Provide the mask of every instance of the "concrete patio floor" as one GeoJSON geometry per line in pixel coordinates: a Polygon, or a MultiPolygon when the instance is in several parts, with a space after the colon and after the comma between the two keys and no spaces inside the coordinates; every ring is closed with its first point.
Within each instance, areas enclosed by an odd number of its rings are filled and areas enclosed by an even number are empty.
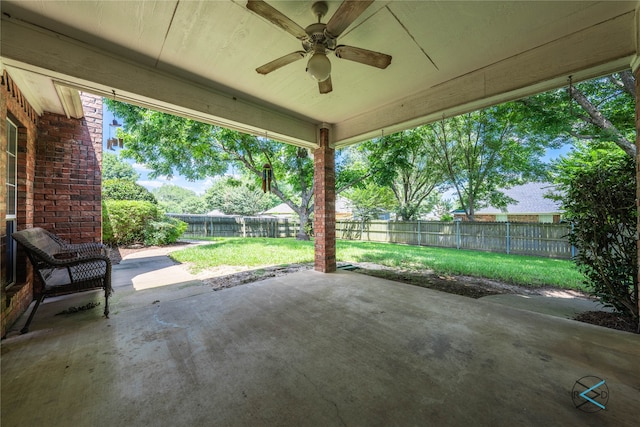
{"type": "MultiPolygon", "coordinates": [[[[104,300],[99,291],[45,300],[26,335],[11,334],[2,342],[1,425],[6,426],[386,426],[398,425],[475,426],[547,425],[633,426],[640,416],[640,336],[599,327],[484,300],[476,300],[348,272],[329,274],[307,271],[215,292],[159,252],[132,257],[114,268],[114,288],[110,319],[101,318],[102,307],[71,315],[54,315],[66,308],[104,300]],[[610,394],[605,410],[589,414],[575,407],[571,392],[577,380],[589,374],[605,380],[610,394]]],[[[12,330],[19,330],[25,316],[12,330]]]]}

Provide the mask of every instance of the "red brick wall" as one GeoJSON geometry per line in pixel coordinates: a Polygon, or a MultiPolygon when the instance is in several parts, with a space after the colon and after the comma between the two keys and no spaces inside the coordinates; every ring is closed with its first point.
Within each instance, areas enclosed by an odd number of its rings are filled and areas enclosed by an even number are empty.
{"type": "Polygon", "coordinates": [[[34,226],[45,228],[71,242],[101,241],[102,236],[101,217],[101,175],[102,143],[102,99],[83,94],[82,98],[85,117],[81,119],[76,119],[49,113],[44,113],[39,121],[36,149],[35,188],[34,194],[36,207],[34,226]]]}
{"type": "Polygon", "coordinates": [[[315,270],[328,273],[336,271],[336,242],[335,219],[335,150],[329,146],[329,140],[328,129],[320,129],[320,147],[314,152],[314,231],[315,253],[315,270]]]}
{"type": "Polygon", "coordinates": [[[7,141],[6,119],[10,118],[18,127],[18,195],[17,230],[38,226],[45,228],[72,242],[101,241],[102,230],[101,219],[102,106],[102,98],[81,94],[85,118],[74,119],[45,112],[40,118],[24,97],[5,70],[0,79],[0,251],[2,271],[1,302],[1,336],[5,335],[8,329],[26,309],[34,297],[34,271],[20,247],[17,254],[16,283],[7,289],[5,260],[7,247],[6,224],[6,157],[7,141]]]}
{"type": "Polygon", "coordinates": [[[34,213],[33,194],[35,151],[35,143],[37,135],[37,123],[38,117],[35,111],[29,104],[6,71],[3,71],[0,81],[0,247],[1,283],[0,287],[1,299],[0,303],[1,313],[1,336],[5,335],[7,328],[23,313],[33,298],[33,289],[31,285],[33,276],[33,271],[23,252],[18,247],[15,284],[7,289],[7,266],[5,261],[8,242],[6,234],[6,166],[7,135],[6,122],[8,117],[18,128],[18,141],[17,188],[18,196],[16,218],[17,230],[32,227],[34,213]]]}

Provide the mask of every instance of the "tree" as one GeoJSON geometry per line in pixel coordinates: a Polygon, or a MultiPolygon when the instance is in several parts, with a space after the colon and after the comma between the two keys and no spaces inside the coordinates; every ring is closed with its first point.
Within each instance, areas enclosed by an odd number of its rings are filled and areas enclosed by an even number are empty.
{"type": "Polygon", "coordinates": [[[263,166],[269,164],[272,170],[271,192],[291,208],[299,216],[300,226],[297,238],[303,240],[310,239],[305,228],[313,211],[313,197],[314,193],[313,172],[313,162],[307,149],[256,137],[222,128],[215,128],[215,136],[221,149],[227,156],[229,160],[241,166],[258,181],[263,178],[263,166]]]}
{"type": "Polygon", "coordinates": [[[163,184],[162,186],[152,190],[152,194],[156,197],[158,203],[166,212],[173,213],[203,214],[207,212],[207,208],[206,203],[202,197],[198,197],[194,191],[172,184],[163,184]]]}
{"type": "Polygon", "coordinates": [[[132,181],[124,179],[112,179],[110,180],[103,181],[102,186],[102,196],[104,200],[121,200],[146,201],[157,205],[157,201],[151,192],[144,187],[132,181]]]}
{"type": "Polygon", "coordinates": [[[135,182],[141,177],[134,169],[132,165],[119,158],[117,154],[106,152],[103,153],[102,168],[102,180],[118,179],[122,179],[135,182]]]}
{"type": "Polygon", "coordinates": [[[575,260],[579,268],[585,275],[587,285],[604,303],[637,320],[640,329],[640,320],[638,310],[638,262],[636,243],[637,212],[635,194],[636,185],[634,160],[612,142],[593,145],[580,144],[571,154],[556,165],[556,180],[558,192],[554,197],[560,201],[565,212],[565,218],[574,225],[570,235],[570,241],[579,250],[575,260]]]}
{"type": "Polygon", "coordinates": [[[401,220],[411,220],[417,218],[425,209],[425,203],[438,185],[443,183],[443,174],[441,170],[434,167],[431,149],[422,135],[420,128],[401,132],[363,143],[361,147],[369,159],[371,171],[371,179],[378,185],[390,188],[396,200],[396,213],[401,220]]]}
{"type": "Polygon", "coordinates": [[[370,182],[363,186],[351,188],[344,192],[344,196],[349,202],[355,218],[361,219],[363,221],[374,219],[378,216],[394,209],[396,205],[395,196],[389,187],[382,187],[370,182]]]}
{"type": "Polygon", "coordinates": [[[118,131],[124,142],[124,147],[119,153],[124,157],[133,159],[139,163],[144,164],[151,169],[150,177],[164,176],[171,178],[177,173],[190,180],[197,180],[222,174],[226,171],[227,167],[223,154],[211,136],[213,126],[192,120],[150,110],[136,106],[105,98],[104,101],[110,111],[123,120],[123,127],[118,131]]]}
{"type": "Polygon", "coordinates": [[[309,239],[304,227],[313,211],[313,162],[306,148],[296,147],[222,128],[106,99],[105,103],[114,114],[123,120],[123,128],[120,132],[125,144],[122,154],[148,166],[152,169],[151,177],[162,175],[172,177],[176,172],[190,179],[200,179],[224,174],[231,164],[241,166],[257,184],[262,179],[263,165],[270,164],[273,171],[273,179],[270,191],[288,205],[299,215],[301,224],[298,237],[309,239]]]}
{"type": "Polygon", "coordinates": [[[227,177],[218,180],[205,192],[204,199],[208,210],[219,210],[228,215],[243,215],[250,216],[255,215],[274,206],[273,198],[271,194],[266,194],[252,182],[244,182],[232,177],[227,177]]]}
{"type": "Polygon", "coordinates": [[[488,204],[498,207],[506,207],[512,200],[499,190],[533,180],[546,179],[546,167],[541,160],[547,145],[545,140],[537,138],[533,135],[518,136],[519,124],[525,119],[518,105],[511,103],[507,103],[482,110],[446,119],[420,128],[420,132],[431,153],[430,167],[443,173],[447,182],[455,189],[461,207],[465,212],[469,220],[474,221],[475,210],[488,204]]]}
{"type": "Polygon", "coordinates": [[[454,217],[453,218],[452,211],[454,210],[454,206],[453,202],[449,199],[443,199],[442,195],[439,194],[435,200],[432,212],[438,217],[440,221],[453,221],[454,217]]]}
{"type": "Polygon", "coordinates": [[[580,140],[598,142],[613,142],[632,158],[636,156],[635,137],[635,78],[630,69],[607,76],[571,85],[564,89],[547,92],[518,101],[526,107],[531,132],[540,135],[548,135],[550,139],[563,139],[567,141],[580,140]]]}
{"type": "Polygon", "coordinates": [[[184,200],[180,206],[182,209],[182,213],[189,214],[204,214],[208,212],[208,208],[206,203],[203,197],[199,196],[194,196],[196,197],[191,197],[184,200]]]}

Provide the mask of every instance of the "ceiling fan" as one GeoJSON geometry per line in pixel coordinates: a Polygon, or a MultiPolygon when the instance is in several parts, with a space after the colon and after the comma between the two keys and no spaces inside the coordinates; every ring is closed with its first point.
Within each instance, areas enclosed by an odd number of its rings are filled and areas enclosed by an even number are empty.
{"type": "Polygon", "coordinates": [[[311,8],[318,21],[308,26],[304,29],[292,20],[262,0],[248,0],[246,7],[253,12],[288,32],[301,41],[303,50],[294,52],[274,60],[255,69],[259,73],[265,75],[306,56],[310,56],[307,66],[307,72],[318,82],[320,94],[325,94],[332,91],[331,73],[331,63],[327,57],[328,51],[333,51],[337,57],[384,69],[390,64],[392,57],[385,54],[356,47],[337,44],[337,39],[366,9],[375,0],[365,0],[359,1],[345,0],[338,8],[327,24],[320,22],[329,9],[326,2],[322,1],[314,2],[311,8]]]}

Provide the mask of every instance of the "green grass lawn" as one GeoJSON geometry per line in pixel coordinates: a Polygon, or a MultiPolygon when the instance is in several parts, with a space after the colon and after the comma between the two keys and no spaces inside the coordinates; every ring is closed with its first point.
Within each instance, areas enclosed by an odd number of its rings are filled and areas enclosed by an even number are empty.
{"type": "MultiPolygon", "coordinates": [[[[337,241],[337,262],[368,262],[410,270],[419,270],[430,269],[443,274],[476,276],[526,286],[548,286],[583,290],[582,276],[571,261],[537,257],[523,256],[463,250],[354,241],[337,241]]],[[[298,241],[294,239],[244,238],[223,238],[215,239],[215,243],[193,247],[174,252],[170,255],[177,261],[190,263],[194,271],[223,265],[252,267],[314,262],[314,246],[312,241],[298,241]]]]}

